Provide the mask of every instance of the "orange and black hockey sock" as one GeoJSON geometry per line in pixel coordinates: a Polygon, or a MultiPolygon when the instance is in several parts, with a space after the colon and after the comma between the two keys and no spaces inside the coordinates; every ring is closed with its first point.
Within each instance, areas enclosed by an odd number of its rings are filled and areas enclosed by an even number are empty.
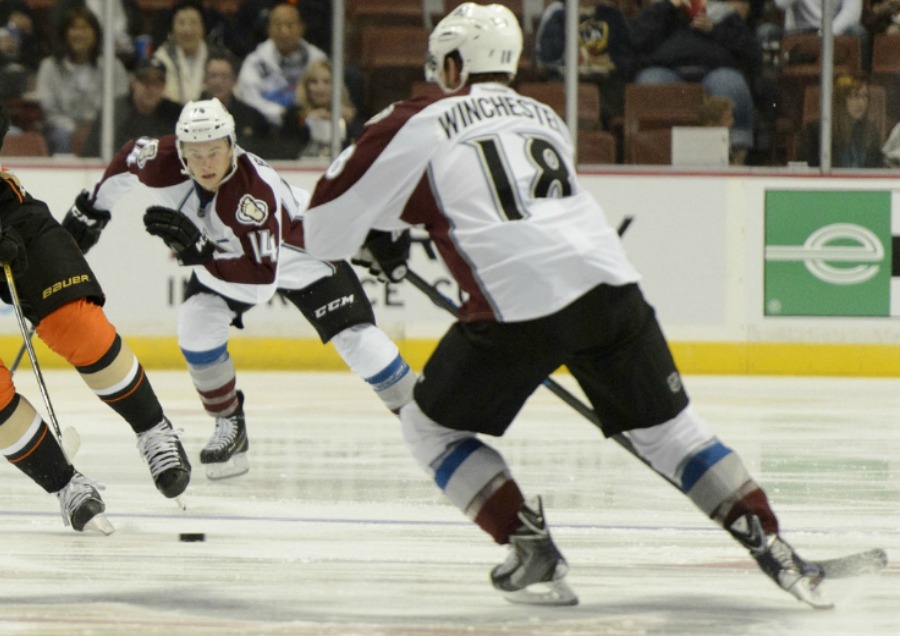
{"type": "Polygon", "coordinates": [[[74,469],[65,457],[58,442],[46,424],[28,401],[16,393],[12,399],[0,411],[0,453],[11,463],[49,493],[57,492],[68,484],[74,473],[74,469]]]}
{"type": "Polygon", "coordinates": [[[107,404],[129,423],[136,434],[147,431],[163,419],[163,409],[140,363],[106,318],[101,307],[83,299],[65,305],[42,320],[37,327],[37,333],[50,348],[75,366],[85,382],[103,402],[107,404]]]}
{"type": "Polygon", "coordinates": [[[129,423],[136,434],[149,430],[163,419],[163,409],[142,367],[135,356],[117,334],[110,349],[95,364],[76,367],[89,387],[108,405],[129,423]]]}

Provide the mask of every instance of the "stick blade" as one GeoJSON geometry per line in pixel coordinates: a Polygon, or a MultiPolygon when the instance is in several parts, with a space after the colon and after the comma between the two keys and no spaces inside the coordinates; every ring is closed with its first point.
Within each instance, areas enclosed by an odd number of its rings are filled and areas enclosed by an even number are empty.
{"type": "Polygon", "coordinates": [[[67,459],[71,462],[75,457],[80,449],[81,443],[80,435],[77,432],[73,427],[68,427],[62,431],[61,434],[60,444],[67,459]]]}
{"type": "Polygon", "coordinates": [[[842,578],[865,575],[877,572],[888,565],[888,558],[886,553],[881,547],[870,550],[842,557],[815,562],[823,571],[826,578],[842,578]]]}

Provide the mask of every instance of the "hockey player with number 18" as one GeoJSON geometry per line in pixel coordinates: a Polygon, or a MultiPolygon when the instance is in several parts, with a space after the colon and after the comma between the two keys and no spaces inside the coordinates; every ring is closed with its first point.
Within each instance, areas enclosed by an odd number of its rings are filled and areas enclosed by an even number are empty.
{"type": "Polygon", "coordinates": [[[330,262],[310,258],[302,248],[302,219],[310,193],[288,185],[267,162],[235,145],[234,120],[218,99],[189,102],[182,111],[174,134],[157,139],[141,138],[123,146],[92,190],[81,193],[63,223],[85,251],[95,244],[115,202],[140,183],[149,187],[163,204],[149,207],[143,217],[147,231],[165,241],[183,266],[194,266],[178,319],[178,340],[193,382],[207,413],[215,419],[215,431],[199,457],[210,479],[233,477],[249,471],[247,453],[249,445],[243,407],[244,395],[237,387],[235,367],[228,351],[229,325],[242,326],[243,313],[279,294],[295,305],[315,328],[323,343],[331,341],[348,366],[365,380],[390,410],[396,411],[410,399],[416,377],[386,334],[376,327],[372,308],[352,267],[346,261],[330,262]]]}
{"type": "MultiPolygon", "coordinates": [[[[696,506],[733,536],[781,588],[813,606],[827,606],[817,592],[825,570],[818,564],[802,560],[780,534],[778,521],[761,486],[749,474],[738,454],[721,442],[692,408],[657,320],[638,286],[639,276],[596,200],[578,184],[568,130],[551,108],[510,89],[522,48],[522,34],[514,15],[503,6],[464,3],[442,20],[430,35],[426,72],[450,96],[399,101],[374,118],[356,143],[335,160],[316,187],[305,221],[307,251],[320,258],[343,259],[370,245],[373,229],[382,233],[424,226],[467,298],[456,321],[427,362],[410,402],[400,412],[405,439],[415,458],[454,504],[500,544],[510,544],[509,559],[491,571],[492,584],[513,602],[566,605],[578,602],[565,580],[568,565],[551,538],[540,500],[526,501],[502,456],[476,435],[502,435],[531,393],[556,369],[566,364],[592,404],[607,436],[624,434],[641,458],[681,489],[696,506]]],[[[399,254],[382,264],[374,253],[372,266],[396,281],[403,274],[399,254]]]]}

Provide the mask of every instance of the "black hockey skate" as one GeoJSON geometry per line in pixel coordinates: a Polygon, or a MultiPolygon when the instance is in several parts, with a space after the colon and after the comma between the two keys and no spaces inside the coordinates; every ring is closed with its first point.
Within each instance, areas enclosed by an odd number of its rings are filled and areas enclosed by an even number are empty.
{"type": "Polygon", "coordinates": [[[138,447],[149,467],[157,489],[167,498],[176,500],[180,506],[185,507],[180,497],[185,491],[190,481],[191,471],[191,466],[177,432],[173,428],[169,420],[165,416],[161,422],[149,430],[138,435],[138,447]]]}
{"type": "Polygon", "coordinates": [[[765,534],[757,517],[753,515],[747,515],[737,520],[728,531],[748,549],[762,570],[780,587],[802,601],[817,609],[828,609],[833,607],[833,603],[824,598],[819,587],[826,574],[818,564],[802,559],[789,544],[776,534],[765,534]]]}
{"type": "Polygon", "coordinates": [[[249,464],[247,454],[249,446],[243,409],[244,397],[242,391],[237,391],[238,409],[230,416],[216,418],[214,433],[200,454],[200,461],[205,465],[207,477],[214,480],[242,475],[249,471],[249,464]]]}
{"type": "Polygon", "coordinates": [[[532,507],[524,503],[517,514],[523,525],[510,536],[510,552],[506,561],[492,569],[491,578],[494,587],[502,592],[506,600],[516,603],[543,605],[576,605],[579,600],[564,579],[568,571],[567,563],[553,542],[545,521],[541,499],[538,497],[532,507]]]}
{"type": "Polygon", "coordinates": [[[105,535],[113,534],[114,528],[105,516],[105,505],[99,493],[101,486],[85,477],[76,470],[68,484],[56,493],[60,503],[61,512],[65,525],[71,525],[73,529],[79,532],[90,530],[105,535]]]}

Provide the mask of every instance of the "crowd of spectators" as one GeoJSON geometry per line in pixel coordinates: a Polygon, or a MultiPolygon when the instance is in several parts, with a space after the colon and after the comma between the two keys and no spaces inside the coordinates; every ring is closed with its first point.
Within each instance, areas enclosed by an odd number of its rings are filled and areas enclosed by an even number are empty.
{"type": "MultiPolygon", "coordinates": [[[[802,119],[802,92],[798,101],[790,101],[780,78],[781,68],[780,43],[786,35],[821,33],[823,3],[819,0],[596,0],[581,4],[579,20],[579,80],[598,83],[604,111],[602,126],[616,132],[606,119],[621,120],[623,87],[629,84],[654,84],[701,83],[708,96],[725,98],[731,103],[730,134],[732,164],[770,164],[778,159],[777,134],[792,140],[781,161],[801,160],[817,166],[819,160],[808,157],[813,145],[808,140],[819,124],[793,126],[802,119]]],[[[843,78],[844,84],[868,85],[867,73],[871,70],[873,38],[880,33],[896,33],[900,38],[900,0],[834,0],[831,20],[834,34],[859,39],[860,68],[853,77],[843,78]]],[[[535,64],[552,78],[562,76],[564,44],[564,2],[549,2],[540,21],[535,42],[535,64]]],[[[858,124],[834,123],[835,167],[879,167],[887,164],[887,156],[879,152],[875,161],[869,153],[863,160],[858,151],[844,147],[849,143],[848,130],[854,128],[857,142],[864,122],[870,121],[869,101],[851,95],[858,124]]],[[[880,128],[864,127],[877,136],[866,144],[878,146],[884,142],[880,128]]],[[[846,95],[840,94],[835,102],[844,116],[846,95]]],[[[868,95],[868,90],[858,90],[859,95],[868,95]]]]}
{"type": "MultiPolygon", "coordinates": [[[[116,49],[113,89],[116,99],[114,134],[116,148],[131,134],[158,134],[169,126],[181,104],[206,96],[217,96],[236,117],[240,144],[268,159],[329,156],[331,132],[331,3],[327,0],[242,0],[226,15],[215,1],[179,0],[150,12],[137,0],[58,0],[39,17],[28,0],[0,0],[0,87],[0,100],[23,99],[40,107],[39,127],[52,154],[98,155],[104,29],[111,29],[116,49]],[[108,4],[112,6],[110,25],[105,24],[108,4]]],[[[578,21],[580,81],[597,84],[601,102],[599,128],[621,136],[626,85],[700,82],[713,104],[730,104],[728,116],[732,164],[764,164],[770,161],[781,100],[777,56],[771,52],[785,34],[819,31],[821,0],[594,0],[582,3],[578,21]]],[[[877,33],[900,33],[900,0],[835,0],[834,32],[860,37],[863,72],[871,62],[871,41],[877,33]]],[[[560,81],[564,72],[565,2],[550,0],[532,26],[533,71],[539,80],[560,81]]],[[[340,131],[344,146],[354,141],[369,115],[363,99],[365,77],[351,58],[343,78],[340,131]]],[[[809,157],[808,130],[804,130],[791,158],[814,162],[809,157]]]]}
{"type": "MultiPolygon", "coordinates": [[[[172,133],[183,103],[215,95],[235,117],[239,144],[269,160],[328,155],[323,135],[330,135],[330,101],[331,69],[326,52],[331,45],[330,1],[243,0],[234,15],[226,15],[203,0],[179,0],[149,16],[136,0],[60,0],[40,14],[25,0],[0,0],[0,59],[0,99],[26,103],[40,114],[26,123],[43,133],[50,154],[99,157],[104,73],[104,29],[112,29],[116,53],[112,75],[114,96],[113,147],[120,147],[130,138],[143,135],[154,136],[172,133]],[[105,24],[107,1],[112,5],[111,24],[105,24]]],[[[362,131],[362,103],[353,103],[345,90],[344,119],[340,126],[347,145],[362,131]]]]}

